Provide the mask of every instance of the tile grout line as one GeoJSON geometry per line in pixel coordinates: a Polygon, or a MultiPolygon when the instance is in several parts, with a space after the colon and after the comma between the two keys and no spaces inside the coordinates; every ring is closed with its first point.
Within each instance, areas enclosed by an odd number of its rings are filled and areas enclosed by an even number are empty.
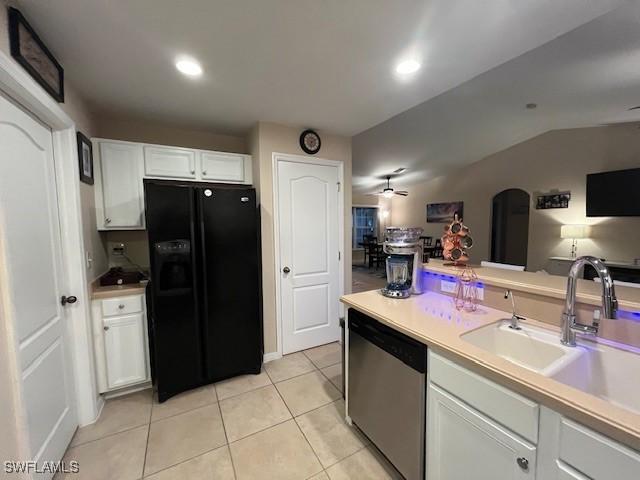
{"type": "MultiPolygon", "coordinates": [[[[209,449],[198,454],[185,459],[173,464],[167,466],[157,471],[152,473],[147,476],[151,476],[163,471],[177,466],[199,457],[206,454],[224,447],[228,447],[229,443],[224,428],[224,423],[220,409],[219,404],[218,408],[223,426],[223,431],[225,434],[225,444],[209,449]]],[[[197,408],[202,408],[212,406],[212,405],[207,405],[197,408]]],[[[146,462],[146,452],[145,454],[145,464],[146,462]]],[[[190,411],[197,410],[196,409],[188,410],[190,411]]],[[[180,414],[172,416],[174,417],[180,414]]],[[[171,416],[166,418],[172,418],[171,416]]],[[[150,428],[151,424],[150,422],[149,426],[150,428]]],[[[218,404],[219,402],[214,402],[218,404]]],[[[187,411],[183,413],[188,413],[187,411]]],[[[234,473],[235,475],[235,468],[234,473]]]]}
{"type": "MultiPolygon", "coordinates": [[[[324,467],[313,447],[310,443],[308,439],[300,427],[293,413],[282,396],[280,392],[276,386],[276,390],[278,394],[288,410],[296,427],[303,437],[307,443],[318,463],[321,468],[321,471],[324,471],[324,467]]],[[[321,472],[317,472],[311,476],[316,475],[321,472]]]]}
{"type": "Polygon", "coordinates": [[[170,469],[178,466],[202,456],[212,452],[229,446],[226,444],[215,448],[209,449],[203,452],[185,459],[178,462],[174,464],[164,467],[161,469],[146,476],[141,478],[148,478],[159,473],[170,469]]]}
{"type": "MultiPolygon", "coordinates": [[[[237,480],[237,475],[236,468],[232,453],[231,454],[230,444],[226,428],[224,417],[221,409],[220,400],[218,400],[217,404],[225,437],[226,443],[225,445],[227,449],[231,463],[234,476],[237,480]]],[[[217,395],[217,389],[216,391],[216,397],[217,395]]]]}

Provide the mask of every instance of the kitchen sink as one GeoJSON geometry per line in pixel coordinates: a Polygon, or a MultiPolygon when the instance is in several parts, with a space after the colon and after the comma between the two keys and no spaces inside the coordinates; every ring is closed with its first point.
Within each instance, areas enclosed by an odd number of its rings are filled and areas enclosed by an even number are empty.
{"type": "Polygon", "coordinates": [[[462,339],[482,349],[523,367],[549,377],[555,374],[564,367],[578,360],[584,353],[583,349],[561,345],[559,338],[559,333],[549,331],[522,323],[520,331],[509,328],[509,320],[505,319],[463,334],[462,339]]]}
{"type": "Polygon", "coordinates": [[[640,352],[636,353],[601,343],[598,344],[584,341],[579,343],[575,350],[579,350],[582,354],[578,357],[553,374],[552,378],[565,384],[605,400],[613,404],[636,413],[640,414],[640,385],[638,381],[640,369],[640,352]]]}

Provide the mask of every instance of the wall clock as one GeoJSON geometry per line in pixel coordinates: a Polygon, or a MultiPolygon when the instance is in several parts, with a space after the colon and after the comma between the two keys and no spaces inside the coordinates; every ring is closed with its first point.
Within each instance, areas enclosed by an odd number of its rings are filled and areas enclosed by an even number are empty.
{"type": "Polygon", "coordinates": [[[320,150],[321,144],[321,140],[318,134],[314,130],[308,129],[301,133],[299,143],[300,141],[300,146],[305,153],[310,154],[316,154],[320,150]]]}

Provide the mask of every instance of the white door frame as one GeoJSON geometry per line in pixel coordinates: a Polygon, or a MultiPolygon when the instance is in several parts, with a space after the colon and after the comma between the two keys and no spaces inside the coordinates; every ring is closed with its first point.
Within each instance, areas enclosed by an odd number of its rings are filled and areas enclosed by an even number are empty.
{"type": "MultiPolygon", "coordinates": [[[[339,226],[338,230],[339,240],[339,250],[340,254],[338,276],[339,274],[339,285],[338,290],[339,296],[344,295],[344,283],[345,271],[344,267],[345,249],[344,220],[345,189],[344,180],[344,162],[308,156],[273,152],[272,157],[273,187],[273,194],[274,244],[276,298],[276,324],[277,346],[277,359],[283,355],[282,341],[283,337],[282,322],[281,285],[282,277],[279,273],[281,264],[280,251],[279,224],[279,193],[278,160],[307,164],[338,167],[338,180],[340,184],[338,199],[338,206],[339,226]]],[[[340,301],[339,306],[339,315],[344,315],[344,306],[340,301]]]]}
{"type": "MultiPolygon", "coordinates": [[[[68,342],[72,356],[75,403],[79,426],[95,422],[104,400],[98,394],[95,376],[90,314],[90,299],[85,264],[85,251],[82,225],[79,174],[75,123],[51,97],[14,61],[0,50],[0,88],[8,97],[45,123],[52,131],[53,145],[61,236],[63,276],[60,283],[64,294],[78,297],[78,302],[65,308],[68,342]]],[[[5,328],[12,328],[14,320],[6,308],[0,311],[0,320],[5,328]]],[[[0,282],[0,299],[7,298],[0,282]]]]}

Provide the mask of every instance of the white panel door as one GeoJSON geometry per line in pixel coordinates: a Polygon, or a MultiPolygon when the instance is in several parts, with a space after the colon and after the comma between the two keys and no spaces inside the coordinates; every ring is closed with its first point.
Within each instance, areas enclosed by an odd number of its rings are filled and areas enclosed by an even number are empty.
{"type": "Polygon", "coordinates": [[[519,438],[504,428],[437,387],[430,384],[427,395],[428,406],[427,421],[427,478],[442,480],[534,480],[536,467],[536,447],[519,438]]]}
{"type": "Polygon", "coordinates": [[[204,180],[227,182],[243,182],[245,179],[244,164],[244,155],[230,153],[214,152],[201,152],[201,178],[204,180]]]}
{"type": "Polygon", "coordinates": [[[100,149],[101,171],[105,225],[98,228],[109,228],[113,229],[124,228],[144,228],[144,207],[141,169],[143,160],[142,146],[137,144],[101,142],[100,149]]]}
{"type": "Polygon", "coordinates": [[[145,325],[143,313],[137,313],[120,317],[104,318],[104,335],[107,376],[107,385],[111,389],[135,383],[144,382],[147,378],[146,352],[145,335],[145,325]]]}
{"type": "Polygon", "coordinates": [[[280,262],[278,275],[280,276],[282,340],[283,354],[289,353],[336,341],[340,337],[339,320],[339,298],[340,294],[339,269],[339,177],[338,167],[278,160],[277,165],[278,198],[277,202],[279,230],[280,262]]]}
{"type": "MultiPolygon", "coordinates": [[[[22,392],[32,459],[39,461],[57,461],[61,458],[77,426],[73,392],[73,383],[70,353],[67,348],[67,329],[64,312],[60,302],[62,285],[61,246],[51,131],[0,95],[0,215],[2,222],[0,233],[4,238],[9,283],[6,287],[16,333],[22,392]]],[[[1,388],[13,388],[7,384],[1,388]]]]}
{"type": "Polygon", "coordinates": [[[196,152],[193,150],[177,148],[152,146],[144,146],[144,153],[145,175],[152,177],[191,179],[196,179],[196,152]]]}

